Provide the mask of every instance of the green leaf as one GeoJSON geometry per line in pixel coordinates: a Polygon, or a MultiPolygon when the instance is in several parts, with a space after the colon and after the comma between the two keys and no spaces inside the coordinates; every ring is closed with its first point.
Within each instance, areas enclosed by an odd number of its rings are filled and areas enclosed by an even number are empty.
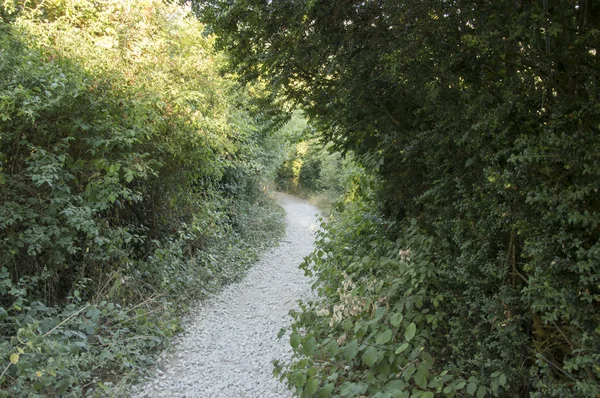
{"type": "Polygon", "coordinates": [[[409,346],[409,344],[407,343],[403,343],[397,350],[396,348],[395,354],[399,354],[405,351],[409,346]]]}
{"type": "Polygon", "coordinates": [[[477,391],[477,398],[484,398],[486,396],[487,390],[485,386],[480,386],[478,390],[477,391]]]}
{"type": "Polygon", "coordinates": [[[296,371],[292,376],[291,380],[294,380],[294,384],[297,388],[301,388],[305,386],[307,380],[306,379],[306,375],[296,371]]]}
{"type": "Polygon", "coordinates": [[[319,397],[322,398],[329,398],[334,389],[335,385],[334,383],[328,383],[321,388],[319,392],[319,397]]]}
{"type": "Polygon", "coordinates": [[[415,323],[411,323],[406,329],[405,333],[404,334],[405,339],[408,341],[413,340],[411,339],[415,336],[416,330],[416,325],[415,323]]]}
{"type": "Polygon", "coordinates": [[[402,313],[395,313],[391,316],[390,320],[390,324],[394,327],[399,327],[403,319],[403,317],[402,313]]]}
{"type": "Polygon", "coordinates": [[[402,380],[393,380],[391,381],[385,385],[384,390],[390,392],[399,390],[403,390],[406,385],[402,380]]]}
{"type": "Polygon", "coordinates": [[[370,367],[373,367],[374,365],[377,361],[379,354],[378,350],[374,347],[369,347],[365,352],[362,357],[363,363],[364,363],[370,367]]]}
{"type": "Polygon", "coordinates": [[[345,332],[349,332],[352,329],[353,325],[352,321],[348,319],[343,322],[342,326],[345,332]]]}
{"type": "Polygon", "coordinates": [[[336,340],[335,339],[331,339],[326,345],[325,348],[330,355],[332,356],[336,355],[339,351],[339,347],[336,340]]]}
{"type": "Polygon", "coordinates": [[[281,328],[279,332],[278,333],[277,338],[279,339],[285,335],[286,331],[286,329],[285,328],[281,328]]]}
{"type": "Polygon", "coordinates": [[[507,382],[507,379],[505,374],[501,374],[499,377],[499,383],[501,386],[505,386],[507,382]]]}
{"type": "Polygon", "coordinates": [[[303,351],[305,355],[309,356],[313,354],[316,350],[317,344],[317,342],[314,336],[310,336],[304,340],[303,345],[303,351]]]}
{"type": "Polygon", "coordinates": [[[392,330],[388,329],[388,330],[378,334],[376,338],[376,344],[378,344],[380,345],[388,343],[392,338],[392,330]]]}
{"type": "Polygon", "coordinates": [[[421,395],[421,398],[434,398],[434,393],[429,391],[426,392],[421,395]]]}
{"type": "Polygon", "coordinates": [[[472,396],[474,395],[477,389],[477,384],[473,382],[471,382],[467,387],[467,393],[472,396]]]}
{"type": "Polygon", "coordinates": [[[299,333],[295,332],[293,332],[290,337],[290,345],[295,349],[298,347],[301,341],[301,337],[299,333]]]}
{"type": "Polygon", "coordinates": [[[319,385],[319,380],[315,378],[310,378],[306,384],[306,390],[305,390],[308,395],[312,395],[316,393],[318,389],[319,385]]]}
{"type": "Polygon", "coordinates": [[[421,388],[426,388],[428,383],[427,380],[426,373],[424,372],[418,371],[414,376],[415,383],[421,388]]]}
{"type": "Polygon", "coordinates": [[[352,340],[351,342],[347,344],[344,348],[344,356],[345,360],[349,362],[350,361],[354,358],[355,358],[358,353],[358,343],[356,340],[352,340]]]}

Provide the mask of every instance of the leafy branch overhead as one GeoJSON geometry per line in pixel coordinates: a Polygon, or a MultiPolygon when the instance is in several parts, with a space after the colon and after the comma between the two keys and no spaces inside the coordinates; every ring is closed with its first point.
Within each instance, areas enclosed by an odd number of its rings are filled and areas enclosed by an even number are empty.
{"type": "Polygon", "coordinates": [[[317,279],[323,307],[307,305],[297,316],[295,328],[317,344],[309,355],[297,348],[297,360],[280,374],[304,396],[479,396],[590,397],[600,394],[600,281],[599,252],[600,127],[599,78],[600,4],[588,1],[491,2],[455,1],[302,1],[209,0],[193,2],[195,11],[217,37],[215,45],[229,54],[229,68],[244,81],[264,80],[272,90],[303,109],[313,126],[340,151],[353,151],[366,171],[350,185],[350,191],[327,226],[318,247],[324,255],[311,257],[305,266],[317,279]],[[359,301],[361,311],[349,314],[346,304],[359,301]],[[356,284],[351,293],[341,283],[356,284]],[[398,254],[411,248],[409,257],[398,254]]]}

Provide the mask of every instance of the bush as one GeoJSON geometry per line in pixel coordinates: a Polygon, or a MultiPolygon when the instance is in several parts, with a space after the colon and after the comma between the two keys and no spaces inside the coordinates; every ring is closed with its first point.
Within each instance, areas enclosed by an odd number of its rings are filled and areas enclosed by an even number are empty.
{"type": "MultiPolygon", "coordinates": [[[[392,242],[405,236],[408,220],[415,220],[421,235],[436,242],[427,250],[416,246],[436,263],[435,290],[445,298],[444,330],[436,335],[440,349],[432,354],[437,369],[467,380],[474,374],[491,395],[546,397],[589,397],[598,395],[600,336],[600,274],[597,257],[600,245],[598,193],[600,187],[598,153],[600,145],[599,69],[600,6],[586,1],[520,2],[501,0],[490,2],[391,1],[373,2],[321,1],[261,2],[210,0],[196,10],[219,36],[217,45],[231,53],[231,66],[245,81],[259,77],[289,102],[302,108],[313,126],[340,151],[353,151],[362,165],[378,178],[371,207],[378,208],[392,242]]],[[[327,258],[332,267],[347,268],[346,247],[353,252],[369,246],[375,253],[383,242],[373,232],[373,242],[342,240],[327,258]],[[346,258],[343,263],[336,263],[335,256],[346,258]]],[[[368,378],[372,356],[363,364],[350,367],[368,378]]],[[[375,395],[381,379],[370,378],[366,388],[375,395]]],[[[411,376],[408,391],[425,388],[411,376]]],[[[428,384],[426,396],[445,393],[428,384]]],[[[360,395],[358,390],[345,390],[344,396],[360,395]]],[[[315,362],[317,372],[328,365],[315,362]]],[[[310,382],[310,392],[320,380],[310,382]]]]}
{"type": "MultiPolygon", "coordinates": [[[[316,251],[307,258],[303,266],[307,275],[317,278],[314,286],[319,294],[319,300],[302,304],[300,311],[292,313],[294,320],[290,341],[295,353],[294,360],[289,364],[276,362],[276,374],[287,381],[299,396],[385,397],[486,396],[504,397],[523,394],[519,387],[527,382],[529,375],[516,365],[528,366],[530,372],[551,371],[551,359],[538,355],[535,361],[521,363],[520,354],[529,341],[523,333],[523,317],[509,312],[507,304],[517,296],[514,291],[503,289],[492,299],[484,289],[491,289],[495,280],[488,278],[474,279],[468,284],[461,282],[463,270],[451,254],[440,249],[438,240],[419,227],[417,219],[400,225],[386,220],[375,211],[372,194],[336,207],[344,211],[334,213],[318,235],[316,251]]],[[[534,388],[546,395],[597,396],[599,386],[586,380],[586,369],[580,368],[578,381],[568,385],[550,387],[550,379],[538,380],[534,388]]]]}
{"type": "Polygon", "coordinates": [[[211,51],[212,38],[202,35],[202,27],[184,8],[152,0],[126,4],[118,1],[95,2],[83,0],[24,3],[15,8],[5,1],[0,8],[0,168],[0,396],[75,396],[99,394],[103,388],[114,392],[120,377],[143,372],[177,329],[177,317],[191,301],[219,288],[221,284],[238,279],[256,258],[260,250],[283,232],[282,213],[262,189],[261,172],[274,168],[272,160],[260,154],[278,142],[277,137],[264,132],[269,125],[260,113],[271,111],[258,105],[266,94],[259,86],[243,88],[217,72],[223,59],[211,51]]]}

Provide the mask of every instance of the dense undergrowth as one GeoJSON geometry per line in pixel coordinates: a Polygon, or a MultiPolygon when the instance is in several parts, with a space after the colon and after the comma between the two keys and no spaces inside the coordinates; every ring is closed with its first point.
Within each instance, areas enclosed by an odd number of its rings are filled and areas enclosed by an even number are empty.
{"type": "MultiPolygon", "coordinates": [[[[344,197],[338,201],[317,236],[316,250],[301,264],[307,275],[316,278],[313,287],[319,294],[319,299],[301,305],[300,311],[293,311],[294,322],[290,341],[296,355],[290,365],[277,360],[275,373],[302,397],[469,397],[551,397],[596,397],[600,389],[592,372],[597,371],[598,351],[591,348],[588,356],[576,355],[560,368],[555,358],[542,355],[532,350],[522,353],[530,342],[523,330],[523,315],[512,314],[508,303],[518,300],[513,277],[506,286],[490,294],[493,285],[505,282],[506,274],[484,274],[481,278],[464,283],[462,279],[468,272],[446,245],[440,245],[440,239],[419,226],[419,220],[391,221],[378,209],[376,192],[381,183],[355,166],[354,178],[344,197]],[[566,379],[553,379],[558,370],[566,379]],[[520,389],[529,383],[528,391],[520,389]],[[486,321],[476,322],[482,316],[486,321]]],[[[549,337],[532,331],[536,339],[549,337]]]]}
{"type": "Polygon", "coordinates": [[[78,396],[120,392],[118,388],[154,362],[154,354],[163,349],[178,328],[178,317],[189,303],[240,277],[265,245],[272,243],[283,231],[282,212],[264,190],[261,179],[274,171],[276,160],[267,155],[278,139],[270,134],[260,101],[266,95],[259,85],[243,88],[217,72],[223,59],[212,51],[212,38],[202,35],[202,26],[184,8],[159,1],[3,1],[0,10],[0,396],[78,396]]]}
{"type": "Polygon", "coordinates": [[[600,4],[584,0],[530,2],[502,0],[488,2],[420,0],[377,1],[315,0],[273,1],[239,0],[196,0],[196,11],[218,36],[217,46],[230,54],[231,66],[245,82],[266,81],[270,89],[301,108],[314,127],[341,152],[353,152],[370,184],[357,183],[321,237],[318,250],[304,266],[316,276],[322,301],[299,312],[291,342],[298,354],[290,368],[280,369],[299,396],[386,397],[597,397],[600,393],[600,204],[598,193],[600,189],[600,4]]]}

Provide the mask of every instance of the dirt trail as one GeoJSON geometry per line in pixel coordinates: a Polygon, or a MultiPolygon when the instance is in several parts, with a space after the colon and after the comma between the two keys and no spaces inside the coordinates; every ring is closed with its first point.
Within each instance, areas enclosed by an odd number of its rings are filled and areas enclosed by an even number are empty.
{"type": "Polygon", "coordinates": [[[272,376],[272,360],[289,358],[292,354],[287,338],[277,339],[279,329],[290,324],[289,311],[296,307],[297,300],[311,298],[310,281],[297,266],[313,249],[314,233],[318,225],[316,217],[317,209],[303,201],[291,196],[278,193],[276,198],[286,211],[287,231],[280,246],[266,253],[241,282],[227,286],[221,293],[199,305],[187,325],[185,332],[176,340],[173,352],[159,365],[154,379],[134,388],[135,397],[190,398],[230,397],[235,398],[275,398],[292,396],[285,386],[272,376]]]}

